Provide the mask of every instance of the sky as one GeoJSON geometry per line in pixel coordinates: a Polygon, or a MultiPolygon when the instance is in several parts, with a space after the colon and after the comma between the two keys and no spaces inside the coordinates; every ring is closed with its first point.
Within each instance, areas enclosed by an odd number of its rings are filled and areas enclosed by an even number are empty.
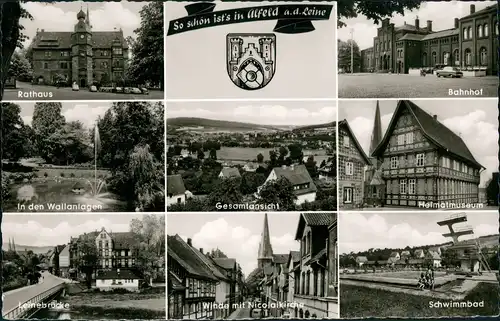
{"type": "MultiPolygon", "coordinates": [[[[87,102],[83,103],[67,102],[61,102],[62,108],[62,114],[65,118],[67,122],[74,121],[80,121],[88,128],[93,126],[99,116],[104,116],[105,112],[111,107],[112,103],[110,102],[87,102]]],[[[17,103],[21,108],[21,116],[25,124],[31,125],[35,102],[19,102],[17,103]]]]}
{"type": "Polygon", "coordinates": [[[275,102],[267,104],[236,102],[169,102],[167,105],[167,125],[168,123],[168,118],[185,117],[195,117],[229,121],[271,125],[293,125],[297,126],[315,124],[321,124],[335,121],[337,110],[335,101],[330,102],[285,102],[282,104],[275,102]]]}
{"type": "MultiPolygon", "coordinates": [[[[438,120],[450,129],[461,136],[476,160],[486,168],[481,174],[480,186],[484,186],[492,176],[492,172],[498,171],[498,126],[497,122],[498,112],[498,106],[497,99],[421,100],[411,100],[431,115],[438,115],[438,120]]],[[[346,119],[364,151],[368,153],[373,128],[376,100],[339,100],[339,120],[346,119]]],[[[397,100],[379,100],[382,124],[382,134],[384,135],[397,105],[397,100]]]]}
{"type": "MultiPolygon", "coordinates": [[[[166,37],[167,98],[174,99],[261,98],[336,98],[336,42],[335,38],[336,26],[336,14],[333,10],[329,20],[313,21],[315,31],[299,34],[288,34],[276,33],[276,72],[270,83],[264,88],[252,91],[244,90],[233,84],[228,74],[226,64],[226,34],[231,33],[271,33],[276,25],[276,20],[241,23],[206,28],[174,35],[166,37]]],[[[172,20],[187,16],[185,8],[186,2],[167,2],[165,11],[167,24],[172,20]]],[[[224,3],[218,2],[215,11],[232,9],[244,6],[262,6],[271,4],[266,2],[224,3]]]]}
{"type": "MultiPolygon", "coordinates": [[[[201,248],[206,252],[218,248],[230,258],[234,258],[240,265],[246,278],[257,266],[258,249],[263,228],[264,213],[233,213],[229,214],[213,213],[194,214],[180,213],[168,214],[167,231],[168,236],[178,234],[183,240],[192,239],[192,243],[195,248],[201,248]]],[[[269,229],[273,254],[287,254],[293,250],[299,250],[300,246],[299,242],[294,240],[300,213],[269,213],[268,218],[269,229]]]]}
{"type": "Polygon", "coordinates": [[[130,36],[135,37],[133,31],[139,27],[141,21],[139,13],[145,2],[131,2],[127,1],[115,2],[95,2],[72,1],[68,2],[58,2],[52,3],[30,2],[21,4],[34,18],[32,21],[28,19],[21,19],[20,24],[26,29],[22,32],[30,38],[24,43],[27,47],[36,34],[37,29],[48,31],[73,31],[74,25],[78,22],[76,16],[81,8],[86,13],[88,4],[91,25],[95,31],[110,31],[122,29],[125,37],[130,36]]]}
{"type": "MultiPolygon", "coordinates": [[[[449,232],[447,226],[440,226],[436,223],[449,217],[454,213],[446,212],[399,212],[359,213],[339,213],[339,254],[364,251],[373,248],[399,248],[438,244],[449,242],[451,239],[443,237],[443,233],[449,232]],[[348,231],[357,231],[352,233],[348,231]]],[[[474,231],[474,235],[461,237],[460,240],[499,233],[498,211],[474,211],[466,212],[468,221],[460,225],[471,226],[474,231]]]]}
{"type": "MultiPolygon", "coordinates": [[[[482,2],[474,1],[470,2],[464,1],[444,1],[442,2],[422,2],[420,9],[411,11],[406,11],[404,16],[399,14],[392,17],[391,22],[398,26],[403,26],[405,21],[408,24],[414,25],[415,19],[418,15],[420,22],[420,26],[425,28],[427,19],[432,21],[432,30],[439,31],[454,28],[454,19],[463,17],[469,14],[470,10],[470,4],[475,4],[476,12],[496,3],[495,1],[488,1],[482,2]]],[[[350,32],[353,28],[353,38],[356,42],[361,50],[368,48],[373,46],[373,39],[377,33],[377,28],[381,26],[381,22],[376,26],[372,20],[368,20],[365,16],[361,15],[356,18],[342,20],[348,25],[338,29],[338,40],[346,41],[351,38],[350,32]]]]}
{"type": "Polygon", "coordinates": [[[116,232],[125,232],[129,231],[129,224],[134,219],[143,217],[139,214],[101,214],[97,215],[93,214],[30,214],[26,215],[16,214],[5,214],[2,218],[2,235],[4,242],[10,238],[14,238],[16,244],[32,246],[54,246],[60,244],[67,244],[71,237],[76,237],[84,233],[100,231],[103,226],[109,231],[116,232]]]}

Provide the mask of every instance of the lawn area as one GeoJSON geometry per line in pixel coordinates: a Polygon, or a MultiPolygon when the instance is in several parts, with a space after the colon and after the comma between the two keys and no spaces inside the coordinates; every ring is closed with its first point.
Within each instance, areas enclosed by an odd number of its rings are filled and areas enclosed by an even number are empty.
{"type": "Polygon", "coordinates": [[[352,285],[340,285],[340,316],[343,318],[360,318],[375,317],[379,318],[390,317],[416,318],[429,317],[472,316],[489,316],[498,315],[499,311],[498,306],[498,285],[487,283],[481,283],[467,295],[463,301],[479,302],[484,300],[484,307],[476,308],[431,308],[430,303],[434,299],[427,297],[407,294],[352,285]]]}

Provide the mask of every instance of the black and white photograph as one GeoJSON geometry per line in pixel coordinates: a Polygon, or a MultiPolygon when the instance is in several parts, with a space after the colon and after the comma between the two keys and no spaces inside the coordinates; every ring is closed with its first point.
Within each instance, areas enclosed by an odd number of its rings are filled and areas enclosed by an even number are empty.
{"type": "Polygon", "coordinates": [[[381,6],[371,1],[358,5],[357,14],[339,21],[338,38],[338,58],[339,81],[338,98],[403,98],[466,97],[498,97],[498,57],[497,53],[499,32],[497,13],[499,4],[495,1],[448,1],[438,2],[416,1],[395,4],[391,7],[381,6]]]}
{"type": "Polygon", "coordinates": [[[172,212],[249,211],[337,211],[335,150],[336,146],[335,123],[337,107],[335,102],[285,102],[253,103],[237,102],[168,102],[167,110],[167,210],[172,212]]]}
{"type": "Polygon", "coordinates": [[[339,175],[339,206],[341,210],[395,210],[404,208],[408,210],[494,210],[498,209],[498,126],[497,122],[498,110],[496,99],[444,100],[343,100],[339,101],[339,175]]]}
{"type": "Polygon", "coordinates": [[[168,99],[283,99],[336,98],[336,23],[335,2],[306,3],[244,2],[205,2],[197,3],[170,1],[166,3],[166,66],[167,82],[166,95],[168,99]]]}
{"type": "Polygon", "coordinates": [[[499,269],[498,250],[499,229],[498,211],[478,212],[433,212],[340,213],[339,218],[339,226],[348,231],[356,231],[356,233],[340,233],[339,252],[340,288],[340,314],[342,318],[390,318],[424,318],[497,316],[499,312],[498,301],[499,286],[497,278],[499,269]]]}
{"type": "Polygon", "coordinates": [[[163,102],[91,102],[87,103],[61,102],[18,102],[20,103],[1,103],[2,121],[2,173],[1,190],[2,212],[165,212],[165,119],[163,102]]]}
{"type": "Polygon", "coordinates": [[[163,4],[159,2],[137,2],[131,1],[97,2],[70,1],[68,2],[21,2],[22,15],[18,21],[19,35],[16,46],[6,50],[13,53],[9,60],[1,63],[9,67],[2,101],[30,100],[34,101],[47,100],[65,101],[70,100],[135,100],[164,99],[164,25],[163,4]]]}
{"type": "Polygon", "coordinates": [[[73,319],[89,320],[96,319],[108,320],[129,319],[163,319],[166,315],[166,294],[165,255],[166,251],[165,214],[144,215],[135,213],[126,215],[107,214],[103,215],[58,213],[46,214],[7,214],[2,217],[2,231],[3,235],[2,252],[2,298],[3,304],[2,317],[7,320],[30,319],[44,320],[73,319]]]}
{"type": "Polygon", "coordinates": [[[322,319],[339,317],[338,286],[337,213],[309,212],[305,213],[240,213],[169,214],[167,231],[168,285],[168,319],[257,319],[268,318],[301,319],[317,318],[322,319]],[[206,295],[200,296],[189,290],[196,284],[205,289],[206,295]],[[191,224],[185,224],[187,214],[191,224]]]}

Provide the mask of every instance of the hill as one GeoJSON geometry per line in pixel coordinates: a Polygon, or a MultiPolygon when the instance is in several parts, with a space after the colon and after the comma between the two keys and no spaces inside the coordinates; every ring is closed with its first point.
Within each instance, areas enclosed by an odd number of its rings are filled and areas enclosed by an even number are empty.
{"type": "MultiPolygon", "coordinates": [[[[44,254],[53,249],[55,247],[53,246],[34,246],[22,245],[16,244],[15,246],[17,251],[32,251],[36,254],[44,254]]],[[[7,243],[3,243],[2,246],[3,251],[8,250],[9,244],[7,243]]]]}
{"type": "Polygon", "coordinates": [[[203,127],[203,130],[211,130],[218,129],[216,130],[237,131],[280,131],[284,129],[279,126],[265,125],[240,122],[217,120],[203,118],[179,117],[177,118],[167,119],[167,127],[176,127],[180,128],[185,127],[203,127]]]}
{"type": "Polygon", "coordinates": [[[293,131],[294,131],[313,130],[318,128],[331,127],[335,126],[335,122],[332,122],[328,123],[318,124],[312,125],[302,126],[294,128],[293,131]]]}

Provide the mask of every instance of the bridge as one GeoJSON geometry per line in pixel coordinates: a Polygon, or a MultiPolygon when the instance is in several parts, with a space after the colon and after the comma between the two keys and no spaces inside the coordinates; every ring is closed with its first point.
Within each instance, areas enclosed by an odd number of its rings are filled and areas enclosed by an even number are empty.
{"type": "Polygon", "coordinates": [[[67,280],[55,276],[49,273],[41,273],[44,277],[43,282],[36,284],[27,286],[7,292],[2,295],[3,306],[2,313],[3,319],[14,320],[29,318],[32,314],[39,310],[36,305],[47,301],[55,296],[64,289],[64,286],[67,280]]]}

